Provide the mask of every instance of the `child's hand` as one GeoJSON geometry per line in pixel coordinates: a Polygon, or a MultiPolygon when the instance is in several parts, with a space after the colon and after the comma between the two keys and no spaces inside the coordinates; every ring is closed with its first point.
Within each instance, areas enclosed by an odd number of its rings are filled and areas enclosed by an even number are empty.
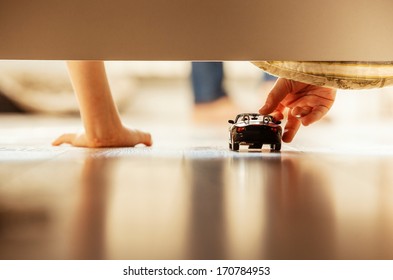
{"type": "Polygon", "coordinates": [[[283,113],[286,108],[289,108],[288,119],[282,139],[285,142],[291,142],[296,134],[301,124],[306,126],[319,120],[327,113],[335,101],[336,89],[327,88],[311,85],[282,78],[279,78],[273,88],[270,92],[264,105],[259,111],[260,114],[271,114],[278,120],[282,120],[284,117],[283,113]]]}
{"type": "Polygon", "coordinates": [[[70,144],[76,147],[100,148],[103,147],[133,147],[138,144],[143,144],[147,146],[152,146],[152,139],[150,134],[138,130],[130,129],[123,127],[119,131],[108,133],[108,137],[103,138],[99,139],[98,138],[88,137],[86,133],[80,134],[64,134],[62,135],[52,142],[52,145],[57,146],[63,144],[70,144]]]}

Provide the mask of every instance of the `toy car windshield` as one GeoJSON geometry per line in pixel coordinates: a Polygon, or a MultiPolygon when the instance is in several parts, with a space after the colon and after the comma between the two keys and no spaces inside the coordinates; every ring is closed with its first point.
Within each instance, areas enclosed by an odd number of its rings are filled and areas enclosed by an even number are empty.
{"type": "Polygon", "coordinates": [[[232,122],[228,121],[231,123],[238,123],[245,122],[243,123],[257,122],[261,122],[265,124],[273,123],[275,124],[279,124],[282,122],[275,120],[275,118],[273,116],[269,115],[262,115],[254,113],[243,113],[245,114],[240,114],[236,117],[234,122],[232,122]]]}

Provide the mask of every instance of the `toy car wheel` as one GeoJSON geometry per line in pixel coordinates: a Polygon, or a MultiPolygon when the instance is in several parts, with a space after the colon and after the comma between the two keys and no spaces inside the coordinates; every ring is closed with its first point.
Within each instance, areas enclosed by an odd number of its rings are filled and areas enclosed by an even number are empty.
{"type": "Polygon", "coordinates": [[[232,145],[233,144],[229,143],[229,149],[232,150],[232,145]]]}
{"type": "Polygon", "coordinates": [[[234,151],[238,151],[240,147],[239,143],[233,143],[232,146],[232,150],[234,151]]]}
{"type": "Polygon", "coordinates": [[[281,149],[281,143],[275,143],[277,144],[272,144],[271,146],[271,150],[278,151],[282,150],[281,149]]]}

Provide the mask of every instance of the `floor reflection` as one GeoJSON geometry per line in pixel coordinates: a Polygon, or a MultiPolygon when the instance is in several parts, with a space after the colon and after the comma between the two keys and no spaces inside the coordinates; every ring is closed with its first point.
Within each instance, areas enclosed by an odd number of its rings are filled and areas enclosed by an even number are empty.
{"type": "Polygon", "coordinates": [[[226,188],[224,174],[224,160],[219,158],[208,159],[202,158],[186,158],[184,161],[184,171],[187,175],[189,187],[191,190],[188,197],[185,197],[189,204],[188,225],[188,239],[187,259],[223,259],[227,258],[226,247],[226,237],[227,233],[225,229],[226,222],[225,203],[224,199],[226,188]]]}
{"type": "Polygon", "coordinates": [[[299,162],[294,159],[289,157],[282,160],[281,171],[277,176],[271,176],[269,182],[270,187],[266,190],[265,199],[265,209],[267,217],[267,234],[265,241],[267,253],[266,258],[273,259],[332,259],[335,255],[335,218],[334,205],[331,194],[329,177],[324,168],[314,161],[307,161],[299,162]]]}
{"type": "Polygon", "coordinates": [[[221,259],[225,258],[234,259],[259,259],[263,258],[276,259],[322,259],[334,258],[335,232],[334,207],[329,189],[329,181],[318,166],[305,164],[297,164],[295,159],[290,156],[275,154],[261,154],[252,156],[243,155],[234,157],[215,159],[189,159],[185,166],[189,173],[191,191],[189,200],[191,205],[189,220],[190,231],[189,240],[189,258],[194,259],[221,259]]]}
{"type": "Polygon", "coordinates": [[[76,208],[74,220],[72,226],[71,245],[72,243],[71,259],[106,259],[105,247],[106,243],[106,230],[107,210],[108,196],[110,185],[109,179],[110,179],[111,166],[112,160],[105,157],[97,157],[93,156],[87,156],[82,170],[81,183],[78,189],[76,208]]]}
{"type": "Polygon", "coordinates": [[[65,158],[26,165],[23,176],[6,175],[0,164],[1,182],[12,182],[12,186],[0,185],[0,258],[5,259],[373,259],[393,259],[393,190],[392,161],[388,158],[371,159],[362,157],[353,159],[285,151],[281,153],[235,153],[220,149],[202,148],[179,150],[159,156],[151,149],[110,149],[85,151],[74,158],[65,158]]]}

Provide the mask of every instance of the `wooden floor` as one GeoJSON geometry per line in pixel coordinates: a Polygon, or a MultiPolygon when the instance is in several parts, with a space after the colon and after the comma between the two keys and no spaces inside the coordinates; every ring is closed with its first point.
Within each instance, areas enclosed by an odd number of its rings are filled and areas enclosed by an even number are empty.
{"type": "Polygon", "coordinates": [[[323,122],[302,130],[294,144],[284,144],[282,153],[229,151],[227,141],[227,124],[197,125],[180,114],[177,121],[170,121],[171,116],[163,120],[126,116],[124,121],[152,131],[155,143],[153,147],[102,149],[83,149],[66,146],[53,147],[49,144],[59,133],[77,130],[81,126],[77,117],[54,117],[27,115],[0,115],[0,259],[393,259],[393,136],[390,132],[393,126],[393,122],[367,123],[348,126],[330,122],[323,122]]]}

